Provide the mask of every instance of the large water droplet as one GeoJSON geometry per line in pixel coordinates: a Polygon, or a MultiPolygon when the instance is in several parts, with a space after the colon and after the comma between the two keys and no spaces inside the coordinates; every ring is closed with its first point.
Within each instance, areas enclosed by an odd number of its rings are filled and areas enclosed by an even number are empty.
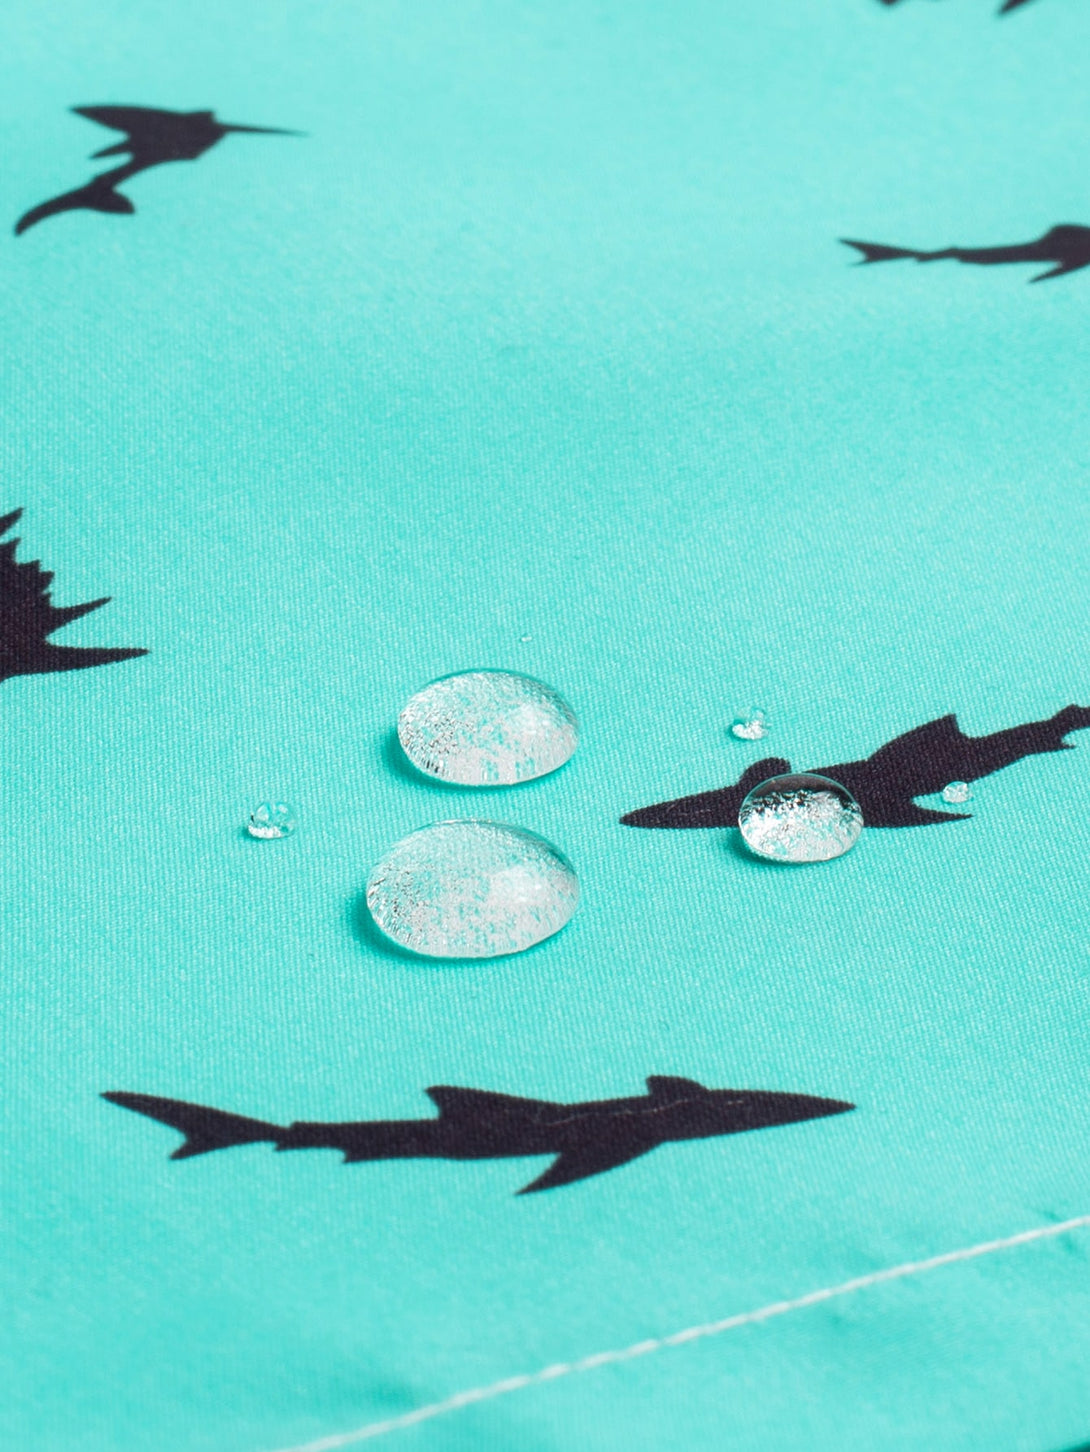
{"type": "Polygon", "coordinates": [[[478,820],[445,821],[420,829],[398,842],[372,870],[366,889],[367,906],[381,931],[406,948],[426,956],[449,958],[487,958],[521,952],[560,930],[569,920],[578,905],[579,887],[573,867],[559,851],[541,837],[519,828],[478,820]]]}
{"type": "Polygon", "coordinates": [[[832,780],[813,774],[788,774],[769,779],[755,787],[745,798],[739,811],[739,827],[746,844],[757,855],[780,862],[804,863],[830,860],[847,852],[859,838],[864,824],[861,809],[846,789],[832,780]]]}
{"type": "Polygon", "coordinates": [[[952,781],[944,788],[941,794],[944,801],[949,804],[962,804],[970,800],[973,795],[969,783],[962,781],[952,781]]]}
{"type": "Polygon", "coordinates": [[[451,783],[469,786],[506,786],[530,780],[556,770],[572,756],[579,741],[576,717],[563,697],[549,686],[528,676],[502,671],[479,670],[444,677],[426,686],[409,700],[398,717],[398,737],[407,756],[421,771],[451,783]]]}

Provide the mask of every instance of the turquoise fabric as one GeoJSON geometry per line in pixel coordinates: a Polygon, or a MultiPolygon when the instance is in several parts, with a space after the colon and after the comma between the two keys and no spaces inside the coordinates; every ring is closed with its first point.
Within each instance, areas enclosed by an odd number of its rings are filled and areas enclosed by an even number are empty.
{"type": "MultiPolygon", "coordinates": [[[[1089,216],[1085,155],[1090,11],[1040,0],[1001,20],[986,1],[765,0],[761,5],[604,0],[234,4],[9,0],[0,27],[7,216],[90,177],[89,153],[116,138],[66,108],[105,101],[196,110],[306,136],[231,136],[196,163],[160,167],[128,183],[135,217],[73,213],[1,242],[5,322],[1,510],[25,505],[20,556],[55,571],[57,604],[114,596],[64,643],[150,647],[146,659],[3,685],[5,761],[0,809],[4,1146],[1,1446],[46,1452],[273,1452],[411,1411],[462,1390],[751,1309],[881,1269],[1088,1212],[1088,737],[978,783],[971,823],[867,833],[843,861],[790,872],[745,859],[727,832],[637,832],[618,825],[624,811],[731,781],[767,748],[801,766],[849,759],[949,710],[975,735],[1088,702],[1087,272],[1029,288],[1026,267],[854,266],[841,235],[929,247],[1013,242],[1089,216]],[[341,1163],[335,1154],[274,1155],[263,1145],[171,1164],[176,1134],[101,1101],[105,1089],[156,1093],[281,1121],[427,1115],[426,1085],[448,1082],[567,1101],[635,1095],[653,1073],[852,1100],[855,1113],[766,1132],[666,1146],[620,1170],[542,1195],[513,1197],[544,1161],[341,1163]],[[388,953],[362,926],[358,901],[371,863],[407,830],[452,815],[488,815],[542,832],[577,864],[585,900],[568,930],[520,959],[437,966],[388,953]],[[389,738],[400,704],[427,679],[477,664],[524,670],[561,688],[584,723],[581,750],[559,775],[486,796],[431,786],[403,766],[389,738]],[[298,807],[294,839],[257,845],[239,832],[251,806],[271,795],[298,807]],[[754,703],[774,722],[767,744],[731,742],[726,724],[754,703]]],[[[1090,1235],[1075,1232],[641,1359],[496,1398],[379,1441],[423,1452],[918,1452],[1048,1452],[1090,1438],[1090,1235]]]]}

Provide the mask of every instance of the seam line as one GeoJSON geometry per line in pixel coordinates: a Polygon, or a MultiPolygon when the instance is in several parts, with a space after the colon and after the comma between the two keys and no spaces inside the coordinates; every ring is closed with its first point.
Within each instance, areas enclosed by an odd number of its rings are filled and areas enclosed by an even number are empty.
{"type": "Polygon", "coordinates": [[[515,1375],[481,1387],[471,1388],[397,1416],[282,1449],[276,1452],[331,1452],[409,1428],[473,1404],[607,1365],[624,1363],[664,1349],[676,1347],[807,1308],[884,1283],[903,1279],[1060,1235],[1090,1226],[1090,1213],[1052,1225],[1035,1228],[924,1259],[908,1262],[722,1319],[692,1326],[657,1338],[646,1339],[627,1347],[602,1351],[572,1361],[553,1364],[534,1372],[515,1375]]]}

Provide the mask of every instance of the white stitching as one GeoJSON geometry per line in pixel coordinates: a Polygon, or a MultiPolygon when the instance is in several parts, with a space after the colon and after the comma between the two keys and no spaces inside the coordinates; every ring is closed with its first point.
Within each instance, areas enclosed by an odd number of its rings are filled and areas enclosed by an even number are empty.
{"type": "Polygon", "coordinates": [[[879,1284],[919,1274],[1090,1226],[1090,1213],[1050,1226],[1037,1228],[918,1261],[905,1263],[754,1310],[689,1328],[658,1338],[644,1340],[626,1348],[604,1351],[571,1362],[553,1364],[533,1373],[517,1375],[491,1384],[457,1393],[443,1400],[388,1419],[291,1447],[279,1452],[329,1452],[410,1427],[469,1405],[604,1365],[622,1363],[664,1349],[765,1321],[879,1284]]]}

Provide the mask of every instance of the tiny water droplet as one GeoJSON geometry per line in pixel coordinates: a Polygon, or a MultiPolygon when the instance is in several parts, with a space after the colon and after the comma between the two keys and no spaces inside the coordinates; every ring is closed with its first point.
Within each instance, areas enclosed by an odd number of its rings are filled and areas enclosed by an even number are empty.
{"type": "Polygon", "coordinates": [[[263,802],[253,810],[247,824],[247,831],[252,837],[263,840],[269,840],[283,838],[293,833],[296,827],[295,815],[292,808],[286,803],[263,802]]]}
{"type": "Polygon", "coordinates": [[[533,639],[533,635],[528,634],[520,636],[520,643],[530,643],[533,639]]]}
{"type": "Polygon", "coordinates": [[[761,740],[768,734],[769,726],[768,718],[762,710],[754,709],[736,717],[730,728],[731,734],[737,739],[749,741],[761,740]]]}
{"type": "Polygon", "coordinates": [[[519,828],[478,820],[444,821],[418,830],[396,843],[371,871],[366,890],[366,905],[382,933],[415,953],[439,958],[488,958],[521,952],[559,931],[573,915],[580,897],[575,871],[562,853],[541,837],[519,828]]]}
{"type": "Polygon", "coordinates": [[[949,804],[962,804],[971,799],[972,793],[969,783],[962,781],[953,781],[944,788],[941,795],[944,801],[949,804]]]}
{"type": "Polygon", "coordinates": [[[527,676],[506,671],[480,670],[452,675],[430,683],[409,700],[398,717],[398,737],[407,756],[420,771],[445,781],[466,786],[504,786],[528,781],[556,770],[572,756],[578,744],[578,724],[569,704],[552,687],[527,676]]]}
{"type": "Polygon", "coordinates": [[[846,853],[858,840],[864,824],[860,807],[845,788],[832,780],[813,774],[787,774],[772,778],[756,786],[743,801],[739,814],[739,828],[748,847],[757,855],[780,862],[803,863],[831,860],[846,853]]]}

